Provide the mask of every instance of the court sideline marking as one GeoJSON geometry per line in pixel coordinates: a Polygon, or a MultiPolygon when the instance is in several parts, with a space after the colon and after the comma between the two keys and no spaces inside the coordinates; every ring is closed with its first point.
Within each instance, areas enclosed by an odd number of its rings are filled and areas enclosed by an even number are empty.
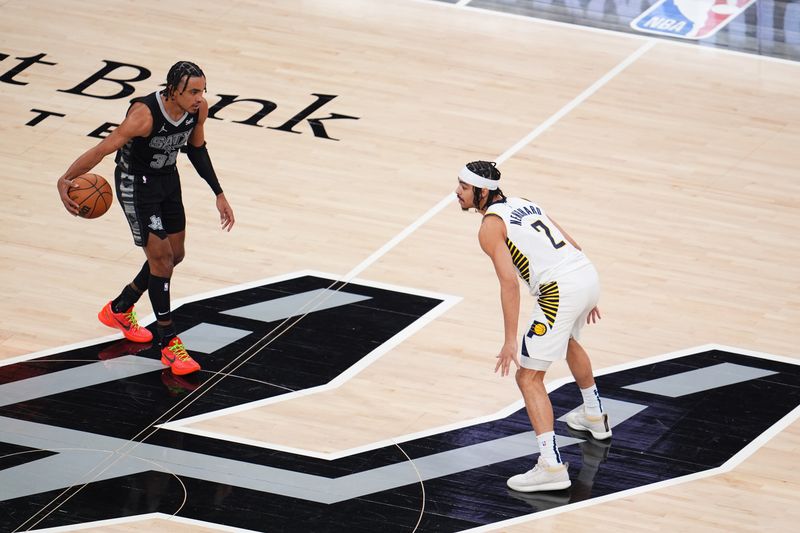
{"type": "MultiPolygon", "coordinates": [[[[644,44],[589,87],[569,102],[502,154],[496,158],[495,162],[499,165],[506,161],[597,92],[604,86],[656,45],[658,41],[652,40],[644,44]]],[[[451,192],[425,213],[348,273],[343,279],[345,283],[362,272],[429,220],[455,199],[455,193],[451,192]]],[[[453,172],[454,178],[458,170],[454,168],[453,172]]]]}

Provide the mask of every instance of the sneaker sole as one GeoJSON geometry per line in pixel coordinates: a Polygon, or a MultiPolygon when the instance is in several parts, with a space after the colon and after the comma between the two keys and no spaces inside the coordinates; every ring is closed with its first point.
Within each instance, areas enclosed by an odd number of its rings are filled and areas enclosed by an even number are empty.
{"type": "Polygon", "coordinates": [[[179,376],[191,374],[197,372],[201,370],[201,368],[194,368],[186,370],[177,370],[173,367],[171,367],[171,370],[174,375],[179,376]]]}
{"type": "Polygon", "coordinates": [[[544,484],[529,486],[517,486],[507,483],[507,486],[512,489],[519,492],[527,492],[525,493],[544,491],[554,491],[567,489],[572,485],[570,480],[565,481],[548,483],[544,484]]]}
{"type": "Polygon", "coordinates": [[[187,370],[180,369],[176,369],[173,365],[169,360],[162,356],[161,363],[166,366],[170,367],[171,372],[175,375],[179,376],[186,375],[196,372],[200,371],[202,369],[199,365],[195,368],[185,369],[187,370]]]}
{"type": "Polygon", "coordinates": [[[574,424],[567,420],[567,425],[571,428],[578,431],[588,432],[597,440],[606,440],[612,436],[612,431],[604,432],[596,432],[582,425],[574,424]]]}

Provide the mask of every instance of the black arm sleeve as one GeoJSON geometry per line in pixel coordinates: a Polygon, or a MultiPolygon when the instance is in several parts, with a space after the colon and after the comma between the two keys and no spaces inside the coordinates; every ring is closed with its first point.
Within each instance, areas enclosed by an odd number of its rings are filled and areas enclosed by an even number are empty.
{"type": "Polygon", "coordinates": [[[185,150],[190,161],[200,176],[208,183],[215,195],[220,195],[223,191],[213,168],[206,146],[205,141],[202,146],[196,147],[187,143],[185,150]]]}

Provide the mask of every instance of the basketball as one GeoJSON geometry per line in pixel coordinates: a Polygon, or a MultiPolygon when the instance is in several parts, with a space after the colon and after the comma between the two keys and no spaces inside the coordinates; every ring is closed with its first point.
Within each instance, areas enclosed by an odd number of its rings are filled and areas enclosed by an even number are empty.
{"type": "Polygon", "coordinates": [[[78,216],[90,219],[96,218],[102,215],[108,210],[112,203],[113,199],[113,194],[112,189],[106,179],[97,174],[92,173],[88,173],[79,176],[73,179],[74,186],[69,189],[68,194],[71,199],[79,204],[78,216]]]}

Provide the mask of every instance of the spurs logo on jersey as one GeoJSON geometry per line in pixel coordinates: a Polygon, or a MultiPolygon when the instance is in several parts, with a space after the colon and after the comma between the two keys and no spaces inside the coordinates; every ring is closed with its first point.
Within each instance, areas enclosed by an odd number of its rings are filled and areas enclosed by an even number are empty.
{"type": "Polygon", "coordinates": [[[150,218],[150,224],[147,226],[154,231],[159,231],[164,229],[163,226],[161,218],[154,215],[153,214],[150,218]]]}

